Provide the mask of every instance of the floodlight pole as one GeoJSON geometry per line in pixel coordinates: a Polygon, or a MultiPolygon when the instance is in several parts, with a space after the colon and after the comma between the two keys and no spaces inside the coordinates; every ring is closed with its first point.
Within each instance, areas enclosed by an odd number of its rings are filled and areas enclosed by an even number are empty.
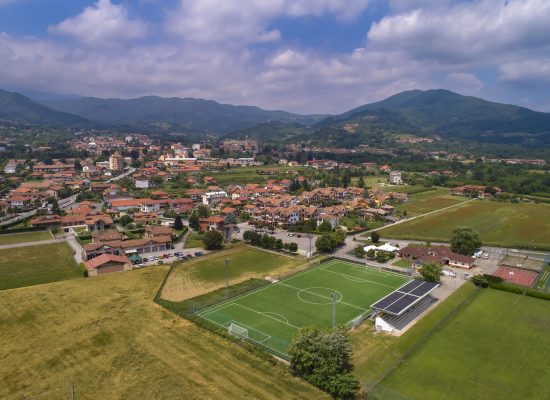
{"type": "Polygon", "coordinates": [[[224,258],[225,268],[226,286],[226,298],[230,297],[229,296],[228,285],[228,265],[230,261],[227,257],[225,260],[224,258]]]}
{"type": "Polygon", "coordinates": [[[336,303],[337,297],[336,292],[334,292],[332,293],[333,307],[333,314],[332,319],[333,319],[332,323],[333,329],[336,325],[336,303]]]}

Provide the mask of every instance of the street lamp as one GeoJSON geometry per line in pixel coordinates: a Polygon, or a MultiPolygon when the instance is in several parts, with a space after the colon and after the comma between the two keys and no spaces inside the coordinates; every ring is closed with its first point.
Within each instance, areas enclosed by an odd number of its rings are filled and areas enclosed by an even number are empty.
{"type": "Polygon", "coordinates": [[[228,265],[230,261],[227,257],[226,259],[224,259],[225,266],[225,270],[226,286],[226,298],[230,297],[229,296],[228,283],[228,265]]]}

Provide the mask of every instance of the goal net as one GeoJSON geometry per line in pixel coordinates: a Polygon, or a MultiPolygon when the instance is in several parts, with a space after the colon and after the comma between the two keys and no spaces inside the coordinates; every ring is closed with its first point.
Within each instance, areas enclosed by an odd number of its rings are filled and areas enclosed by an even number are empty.
{"type": "Polygon", "coordinates": [[[228,333],[234,336],[242,338],[248,338],[248,329],[245,328],[238,325],[234,323],[231,323],[228,328],[228,333]]]}

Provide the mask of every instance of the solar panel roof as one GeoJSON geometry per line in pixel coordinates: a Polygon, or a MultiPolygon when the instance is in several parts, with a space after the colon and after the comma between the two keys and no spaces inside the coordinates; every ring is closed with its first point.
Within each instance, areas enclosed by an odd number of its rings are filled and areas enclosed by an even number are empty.
{"type": "Polygon", "coordinates": [[[394,315],[400,315],[402,314],[432,291],[439,285],[436,283],[419,280],[412,280],[394,291],[371,306],[374,310],[382,311],[394,315]]]}

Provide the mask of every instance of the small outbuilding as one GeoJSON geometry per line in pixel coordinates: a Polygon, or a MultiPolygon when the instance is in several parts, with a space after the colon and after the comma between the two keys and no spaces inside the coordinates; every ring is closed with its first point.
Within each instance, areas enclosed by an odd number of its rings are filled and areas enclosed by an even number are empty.
{"type": "Polygon", "coordinates": [[[125,271],[132,269],[132,265],[128,257],[121,255],[106,254],[102,254],[83,263],[88,271],[88,276],[95,276],[107,273],[125,271]]]}

